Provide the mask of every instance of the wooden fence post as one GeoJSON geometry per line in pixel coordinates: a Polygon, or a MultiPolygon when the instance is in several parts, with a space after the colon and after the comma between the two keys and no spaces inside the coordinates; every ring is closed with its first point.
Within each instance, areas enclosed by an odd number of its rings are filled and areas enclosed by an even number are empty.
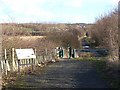
{"type": "Polygon", "coordinates": [[[15,71],[16,69],[15,61],[14,57],[15,53],[14,54],[15,50],[16,49],[12,48],[12,70],[15,71]]]}
{"type": "Polygon", "coordinates": [[[6,74],[7,76],[7,71],[10,71],[10,67],[9,63],[7,59],[7,52],[5,48],[5,55],[4,53],[5,59],[5,68],[6,74]]]}
{"type": "Polygon", "coordinates": [[[37,55],[36,51],[37,53],[36,49],[36,47],[34,51],[35,53],[36,59],[34,59],[35,63],[35,65],[38,64],[37,55]]]}
{"type": "Polygon", "coordinates": [[[7,55],[6,50],[5,48],[5,61],[7,59],[7,55]]]}
{"type": "Polygon", "coordinates": [[[18,74],[20,74],[20,60],[18,60],[18,74]]]}

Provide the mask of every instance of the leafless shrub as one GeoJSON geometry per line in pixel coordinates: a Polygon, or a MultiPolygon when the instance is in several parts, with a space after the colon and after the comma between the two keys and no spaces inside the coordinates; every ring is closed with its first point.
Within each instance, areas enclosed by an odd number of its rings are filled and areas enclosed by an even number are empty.
{"type": "Polygon", "coordinates": [[[68,46],[69,45],[74,48],[79,48],[79,41],[77,35],[78,37],[79,31],[75,29],[69,29],[68,31],[56,32],[52,32],[48,34],[47,39],[55,43],[59,46],[63,46],[63,47],[67,48],[68,46]]]}
{"type": "Polygon", "coordinates": [[[98,41],[98,44],[99,46],[104,48],[108,48],[110,52],[110,55],[109,60],[112,61],[118,61],[119,59],[119,48],[120,46],[117,46],[120,45],[120,44],[118,44],[118,36],[120,33],[118,33],[118,11],[119,10],[115,9],[113,11],[108,14],[101,17],[97,20],[95,24],[92,28],[91,33],[92,33],[92,37],[97,43],[98,41]]]}

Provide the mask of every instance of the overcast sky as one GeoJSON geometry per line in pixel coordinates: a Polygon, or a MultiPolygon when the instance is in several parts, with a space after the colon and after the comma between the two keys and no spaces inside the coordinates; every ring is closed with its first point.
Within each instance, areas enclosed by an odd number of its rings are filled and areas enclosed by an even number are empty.
{"type": "Polygon", "coordinates": [[[0,22],[16,22],[20,23],[35,22],[43,22],[50,23],[48,22],[55,23],[94,23],[96,18],[100,16],[101,14],[105,14],[105,13],[110,11],[115,7],[117,7],[117,4],[119,0],[0,0],[0,22]]]}

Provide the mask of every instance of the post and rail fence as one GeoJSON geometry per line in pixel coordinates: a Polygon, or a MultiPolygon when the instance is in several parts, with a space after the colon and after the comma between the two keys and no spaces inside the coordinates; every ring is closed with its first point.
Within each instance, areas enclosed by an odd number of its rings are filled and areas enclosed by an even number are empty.
{"type": "Polygon", "coordinates": [[[26,68],[31,66],[33,70],[33,67],[39,65],[37,66],[41,66],[41,64],[45,64],[49,62],[55,62],[63,58],[77,58],[77,54],[75,49],[71,50],[67,49],[69,50],[67,50],[62,47],[55,47],[57,48],[53,49],[50,51],[46,48],[45,50],[40,53],[37,53],[39,52],[35,49],[29,48],[31,49],[17,49],[13,48],[9,50],[11,51],[9,51],[6,49],[4,49],[2,57],[3,57],[1,61],[0,60],[1,67],[0,67],[2,71],[2,74],[7,75],[9,71],[10,72],[16,72],[20,73],[20,71],[25,69],[26,68]],[[29,55],[31,54],[32,56],[29,55]]]}

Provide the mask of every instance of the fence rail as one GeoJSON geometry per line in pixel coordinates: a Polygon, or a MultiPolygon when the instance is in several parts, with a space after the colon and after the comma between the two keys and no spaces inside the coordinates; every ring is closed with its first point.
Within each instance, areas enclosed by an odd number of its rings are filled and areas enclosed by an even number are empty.
{"type": "Polygon", "coordinates": [[[32,67],[33,70],[33,67],[39,65],[37,66],[42,66],[40,65],[45,64],[49,62],[54,62],[62,58],[77,58],[78,56],[77,51],[76,53],[76,49],[70,49],[72,48],[65,49],[62,47],[57,47],[56,49],[48,50],[47,51],[47,47],[44,51],[40,52],[38,51],[40,50],[33,49],[36,56],[36,58],[35,59],[31,58],[33,59],[24,59],[18,60],[16,53],[14,48],[10,49],[6,50],[8,49],[4,49],[3,54],[3,58],[0,63],[1,65],[2,74],[3,74],[7,75],[9,71],[10,72],[12,72],[16,71],[14,72],[18,71],[18,73],[26,68],[32,67]]]}
{"type": "MultiPolygon", "coordinates": [[[[54,57],[55,54],[53,52],[49,53],[45,50],[42,54],[38,54],[36,55],[36,59],[26,59],[18,60],[16,54],[15,50],[14,49],[14,48],[11,49],[11,53],[7,53],[7,49],[5,49],[3,55],[4,53],[3,58],[0,63],[1,65],[0,66],[2,67],[0,67],[2,71],[2,75],[3,74],[7,75],[9,71],[10,72],[19,71],[19,67],[20,65],[20,70],[24,70],[27,66],[27,68],[31,66],[34,66],[39,65],[39,66],[44,63],[44,64],[50,62],[54,62],[55,60],[55,55],[54,57]]],[[[36,54],[36,50],[34,49],[35,54],[36,54]]]]}

